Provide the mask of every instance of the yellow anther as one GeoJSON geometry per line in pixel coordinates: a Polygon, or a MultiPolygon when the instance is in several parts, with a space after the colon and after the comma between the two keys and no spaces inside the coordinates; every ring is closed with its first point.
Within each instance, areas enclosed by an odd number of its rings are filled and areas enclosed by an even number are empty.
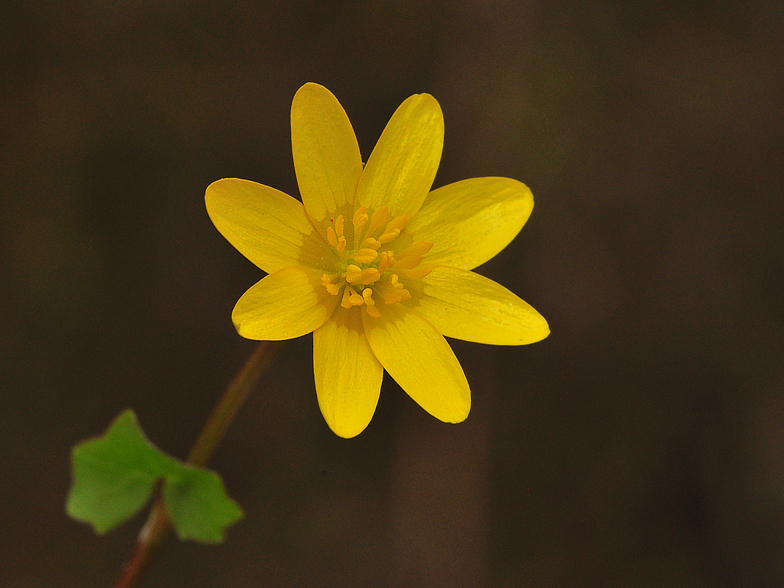
{"type": "Polygon", "coordinates": [[[338,242],[337,237],[334,230],[331,226],[327,226],[327,239],[330,245],[337,249],[338,247],[338,242]]]}
{"type": "Polygon", "coordinates": [[[384,303],[388,305],[396,303],[401,301],[401,296],[397,292],[391,291],[381,291],[384,298],[384,303]]]}
{"type": "Polygon", "coordinates": [[[381,243],[374,238],[368,237],[363,241],[362,246],[364,248],[369,248],[377,250],[381,247],[381,243]]]}
{"type": "Polygon", "coordinates": [[[422,262],[422,257],[418,255],[410,255],[397,260],[395,266],[396,270],[401,269],[411,269],[416,267],[422,262]]]}
{"type": "Polygon", "coordinates": [[[355,213],[353,219],[353,223],[355,235],[359,235],[360,231],[365,225],[368,221],[367,209],[365,206],[361,206],[355,213]]]}
{"type": "Polygon", "coordinates": [[[340,284],[331,283],[335,276],[331,276],[325,273],[321,279],[322,283],[325,287],[329,294],[334,295],[338,295],[339,291],[340,284]]]}
{"type": "Polygon", "coordinates": [[[383,274],[387,268],[389,262],[388,253],[383,251],[380,255],[380,259],[378,269],[380,274],[383,274]]]}
{"type": "Polygon", "coordinates": [[[414,241],[396,258],[392,249],[381,251],[382,247],[395,240],[402,233],[407,221],[407,216],[401,216],[389,221],[390,213],[387,207],[381,207],[369,215],[366,207],[361,206],[353,213],[351,251],[347,253],[347,241],[344,216],[339,214],[326,229],[326,240],[341,255],[335,273],[323,273],[320,281],[330,295],[341,295],[340,305],[347,309],[363,305],[369,316],[376,318],[381,316],[378,306],[379,297],[388,305],[409,300],[413,296],[399,279],[419,279],[430,273],[432,269],[421,267],[422,257],[432,249],[433,243],[426,241],[414,241]]]}
{"type": "Polygon", "coordinates": [[[388,223],[386,228],[384,232],[387,232],[395,230],[401,230],[404,228],[407,221],[407,215],[405,215],[396,218],[388,223]]]}
{"type": "Polygon", "coordinates": [[[350,284],[354,284],[360,280],[362,276],[362,269],[358,266],[354,264],[349,264],[346,268],[345,277],[346,281],[350,284]]]}
{"type": "Polygon", "coordinates": [[[386,305],[393,304],[400,301],[401,297],[399,291],[396,290],[386,285],[386,287],[380,287],[378,288],[382,295],[384,299],[386,305]]]}
{"type": "Polygon", "coordinates": [[[433,246],[433,242],[423,241],[418,241],[413,243],[403,252],[400,255],[401,258],[412,255],[416,255],[421,256],[425,255],[433,246]]]}
{"type": "Polygon", "coordinates": [[[381,277],[379,271],[375,268],[369,267],[362,270],[362,275],[359,282],[365,285],[370,285],[377,281],[381,277]]]}
{"type": "Polygon", "coordinates": [[[362,293],[362,294],[365,304],[372,306],[376,304],[372,297],[373,291],[371,288],[365,288],[362,293]]]}
{"type": "MultiPolygon", "coordinates": [[[[404,269],[401,271],[408,279],[417,280],[422,278],[428,275],[432,270],[431,268],[421,267],[417,267],[410,269],[404,269]]],[[[396,270],[398,269],[396,266],[396,270]]]]}
{"type": "Polygon", "coordinates": [[[385,244],[390,242],[397,238],[400,233],[400,229],[393,229],[395,230],[385,232],[377,239],[381,244],[385,244]]]}
{"type": "Polygon", "coordinates": [[[368,264],[374,261],[378,257],[378,253],[373,249],[365,248],[359,250],[353,255],[353,259],[359,263],[368,264]]]}
{"type": "Polygon", "coordinates": [[[372,236],[376,231],[386,223],[389,216],[389,210],[387,206],[382,206],[374,212],[370,219],[370,226],[368,227],[367,234],[368,237],[372,236]]]}
{"type": "Polygon", "coordinates": [[[352,304],[350,300],[351,293],[353,292],[353,289],[349,287],[345,287],[341,303],[341,307],[348,309],[352,307],[352,304]]]}

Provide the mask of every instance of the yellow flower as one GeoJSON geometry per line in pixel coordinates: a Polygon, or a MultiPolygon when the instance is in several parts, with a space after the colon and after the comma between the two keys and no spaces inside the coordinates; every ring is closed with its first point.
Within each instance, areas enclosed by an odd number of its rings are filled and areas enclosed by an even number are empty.
{"type": "Polygon", "coordinates": [[[225,239],[268,275],[242,295],[231,316],[240,336],[258,340],[286,340],[313,332],[315,387],[322,414],[335,434],[348,438],[359,434],[369,423],[377,406],[384,369],[426,411],[444,422],[462,422],[470,411],[470,391],[462,368],[444,337],[496,345],[516,345],[537,342],[550,334],[547,322],[537,311],[506,288],[469,270],[496,256],[518,233],[534,208],[529,188],[514,179],[491,177],[463,180],[429,192],[440,161],[444,136],[443,117],[438,102],[427,93],[410,97],[396,110],[364,167],[353,129],[343,108],[327,88],[308,82],[294,96],[291,115],[293,157],[302,202],[271,187],[240,179],[222,179],[206,188],[206,206],[211,219],[225,239]]]}

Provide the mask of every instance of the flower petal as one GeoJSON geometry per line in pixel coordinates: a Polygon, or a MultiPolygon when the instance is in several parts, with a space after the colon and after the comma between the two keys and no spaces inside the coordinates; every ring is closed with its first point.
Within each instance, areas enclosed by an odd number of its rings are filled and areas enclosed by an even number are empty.
{"type": "Polygon", "coordinates": [[[534,343],[547,337],[550,332],[547,322],[535,309],[503,286],[474,272],[446,266],[436,266],[431,273],[420,280],[410,282],[411,299],[404,303],[417,311],[445,336],[478,343],[501,345],[517,345],[534,343]]]}
{"type": "Polygon", "coordinates": [[[376,409],[383,377],[383,367],[374,355],[364,334],[359,306],[347,309],[338,306],[327,322],[313,333],[313,355],[316,390],[321,411],[331,430],[341,437],[350,438],[359,434],[367,427],[376,409]]]}
{"type": "Polygon", "coordinates": [[[293,99],[291,114],[291,129],[293,158],[300,192],[306,211],[323,236],[326,237],[326,228],[329,217],[336,217],[337,213],[350,214],[347,210],[353,207],[357,184],[362,171],[362,161],[358,144],[351,124],[344,110],[334,95],[320,84],[308,83],[300,88],[293,99]]]}
{"type": "Polygon", "coordinates": [[[462,369],[450,346],[439,332],[418,313],[398,303],[383,307],[380,318],[372,318],[366,312],[362,312],[363,323],[367,338],[374,353],[384,367],[407,394],[429,413],[442,421],[456,423],[465,420],[470,410],[470,390],[462,369]]]}
{"type": "Polygon", "coordinates": [[[414,241],[423,240],[435,243],[427,258],[427,264],[442,264],[465,269],[472,269],[490,259],[507,246],[519,232],[529,217],[533,208],[533,197],[529,188],[520,182],[509,178],[485,177],[464,180],[440,188],[430,193],[416,216],[406,227],[406,232],[412,235],[414,241]]]}
{"type": "Polygon", "coordinates": [[[405,100],[392,116],[373,151],[361,176],[357,190],[357,202],[373,210],[385,205],[389,207],[392,218],[404,215],[413,216],[420,208],[431,187],[439,165],[443,146],[444,127],[443,116],[438,102],[428,94],[413,95],[405,100]]]}
{"type": "Polygon", "coordinates": [[[300,264],[316,267],[334,266],[333,256],[326,242],[318,236],[309,220],[301,203],[290,196],[273,188],[247,180],[235,179],[223,179],[212,183],[206,190],[205,198],[208,214],[219,232],[241,253],[265,272],[271,273],[289,266],[300,264]]]}
{"type": "Polygon", "coordinates": [[[320,271],[302,266],[292,266],[278,271],[267,276],[249,289],[238,301],[232,313],[232,319],[239,334],[246,338],[260,340],[283,340],[295,338],[311,332],[323,325],[332,313],[340,297],[330,295],[322,285],[320,271]]]}

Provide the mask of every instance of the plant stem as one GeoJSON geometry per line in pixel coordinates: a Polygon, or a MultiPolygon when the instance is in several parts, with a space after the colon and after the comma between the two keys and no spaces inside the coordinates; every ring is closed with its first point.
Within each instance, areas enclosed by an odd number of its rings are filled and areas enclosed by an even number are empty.
{"type": "MultiPolygon", "coordinates": [[[[279,346],[269,341],[262,341],[255,350],[231,382],[200,433],[187,459],[187,463],[203,466],[207,463],[227,431],[234,417],[258,382],[261,376],[276,354],[279,346]]],[[[163,503],[161,492],[159,490],[149,516],[139,535],[134,553],[115,584],[113,588],[131,588],[135,586],[173,530],[170,519],[163,503]]]]}

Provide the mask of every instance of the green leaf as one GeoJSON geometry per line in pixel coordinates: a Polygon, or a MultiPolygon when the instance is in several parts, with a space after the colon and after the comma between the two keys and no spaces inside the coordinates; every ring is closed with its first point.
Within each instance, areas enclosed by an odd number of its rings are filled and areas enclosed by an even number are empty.
{"type": "Polygon", "coordinates": [[[99,535],[116,527],[137,513],[149,500],[159,480],[164,479],[164,500],[179,538],[211,543],[222,542],[227,527],[243,516],[238,505],[227,496],[221,478],[212,471],[183,463],[157,449],[146,437],[140,427],[133,411],[127,410],[117,417],[103,436],[80,443],[72,449],[73,483],[67,500],[66,511],[72,518],[91,524],[99,535]]]}
{"type": "Polygon", "coordinates": [[[242,518],[243,512],[236,502],[227,496],[221,478],[213,472],[193,467],[185,467],[176,475],[167,477],[164,487],[164,500],[180,540],[192,539],[203,542],[218,543],[224,541],[225,529],[242,518]]]}
{"type": "Polygon", "coordinates": [[[71,517],[91,524],[99,535],[107,532],[137,513],[148,501],[155,487],[156,482],[164,473],[176,468],[176,462],[153,447],[145,437],[132,411],[128,410],[115,419],[104,436],[83,442],[74,447],[72,454],[73,482],[65,509],[71,517]]]}

